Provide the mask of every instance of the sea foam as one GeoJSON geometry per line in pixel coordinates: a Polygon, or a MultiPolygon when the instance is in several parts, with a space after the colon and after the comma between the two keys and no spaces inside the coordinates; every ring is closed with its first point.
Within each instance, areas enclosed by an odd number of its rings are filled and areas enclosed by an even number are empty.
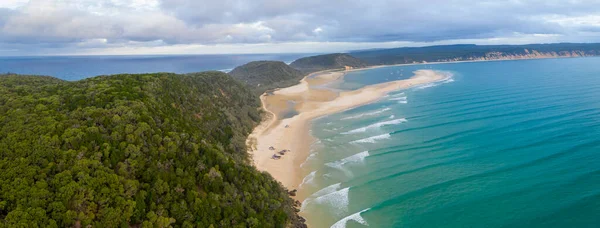
{"type": "Polygon", "coordinates": [[[391,98],[388,100],[395,101],[406,101],[407,99],[407,97],[405,96],[403,97],[397,97],[391,98]]]}
{"type": "Polygon", "coordinates": [[[318,144],[322,144],[322,141],[319,139],[315,140],[314,142],[312,142],[311,146],[318,145],[318,144]]]}
{"type": "Polygon", "coordinates": [[[371,209],[369,208],[363,210],[343,218],[332,225],[331,228],[345,228],[348,221],[355,221],[363,225],[367,225],[368,227],[368,224],[365,219],[361,216],[362,213],[367,211],[371,209]]]}
{"type": "Polygon", "coordinates": [[[329,132],[335,132],[341,128],[339,128],[333,127],[335,128],[327,129],[329,128],[325,128],[322,130],[329,132]]]}
{"type": "Polygon", "coordinates": [[[347,187],[342,189],[332,192],[331,193],[314,198],[314,202],[318,204],[325,205],[326,205],[332,208],[336,214],[340,215],[346,212],[348,207],[349,201],[349,187],[347,187]]]}
{"type": "Polygon", "coordinates": [[[402,91],[401,93],[391,94],[386,95],[385,97],[395,98],[396,97],[404,97],[405,95],[404,91],[403,93],[402,91]]]}
{"type": "Polygon", "coordinates": [[[318,153],[319,152],[312,152],[312,149],[311,152],[304,162],[299,166],[302,167],[308,162],[314,159],[315,159],[315,158],[318,153]]]}
{"type": "Polygon", "coordinates": [[[302,183],[300,185],[301,188],[304,184],[312,184],[316,175],[316,170],[310,173],[305,177],[303,179],[302,183]]]}
{"type": "Polygon", "coordinates": [[[342,134],[353,134],[358,133],[365,132],[370,129],[377,128],[388,125],[395,125],[406,122],[407,120],[404,118],[399,118],[401,119],[397,119],[386,121],[384,121],[372,124],[365,127],[358,128],[350,131],[341,133],[342,134]]]}
{"type": "Polygon", "coordinates": [[[379,140],[387,139],[391,137],[390,134],[381,134],[383,135],[379,135],[366,138],[352,141],[350,143],[354,144],[367,143],[374,143],[379,140]]]}
{"type": "Polygon", "coordinates": [[[408,103],[407,97],[403,96],[405,97],[396,97],[388,99],[391,101],[396,101],[401,104],[405,104],[408,103]]]}
{"type": "Polygon", "coordinates": [[[302,202],[301,211],[304,211],[307,205],[308,205],[315,199],[335,192],[341,187],[341,183],[335,183],[337,184],[333,184],[321,189],[311,195],[302,202]]]}
{"type": "Polygon", "coordinates": [[[321,189],[318,191],[312,194],[310,197],[314,198],[329,194],[336,191],[340,188],[341,184],[342,183],[335,183],[337,184],[333,184],[321,189]]]}
{"type": "Polygon", "coordinates": [[[454,82],[453,75],[450,73],[446,72],[442,73],[446,76],[446,78],[440,81],[432,83],[428,83],[417,87],[414,89],[419,90],[436,86],[442,84],[451,83],[449,82],[454,82]]]}
{"type": "Polygon", "coordinates": [[[339,160],[334,162],[326,163],[326,165],[333,165],[331,164],[343,165],[347,163],[362,162],[363,162],[366,157],[370,155],[368,151],[365,151],[358,153],[345,158],[339,160]]]}
{"type": "Polygon", "coordinates": [[[342,118],[341,120],[355,119],[360,118],[364,116],[371,116],[380,114],[384,112],[390,111],[392,109],[390,108],[384,108],[382,109],[370,112],[360,114],[352,116],[342,118]]]}

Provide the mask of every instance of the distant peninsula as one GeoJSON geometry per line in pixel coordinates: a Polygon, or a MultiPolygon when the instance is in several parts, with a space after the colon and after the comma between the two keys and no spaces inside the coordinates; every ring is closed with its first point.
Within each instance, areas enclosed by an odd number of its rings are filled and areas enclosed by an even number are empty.
{"type": "Polygon", "coordinates": [[[476,45],[472,44],[458,45],[448,45],[421,47],[409,47],[386,49],[352,51],[349,54],[368,63],[370,65],[381,65],[404,64],[435,62],[474,61],[497,60],[528,59],[543,58],[576,57],[581,57],[596,56],[600,55],[600,44],[594,43],[558,43],[556,44],[540,44],[518,45],[476,45]]]}

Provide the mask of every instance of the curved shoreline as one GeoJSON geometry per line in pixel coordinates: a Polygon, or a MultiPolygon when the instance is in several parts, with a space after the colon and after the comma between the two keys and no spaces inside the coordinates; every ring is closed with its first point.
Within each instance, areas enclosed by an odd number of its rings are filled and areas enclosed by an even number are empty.
{"type": "Polygon", "coordinates": [[[310,154],[310,145],[314,142],[314,138],[310,135],[311,123],[316,118],[340,112],[376,101],[390,92],[415,86],[441,81],[449,77],[432,70],[417,70],[412,78],[365,86],[356,90],[339,92],[334,94],[313,87],[342,80],[346,72],[342,71],[334,72],[319,72],[306,76],[297,85],[277,90],[271,95],[264,94],[260,97],[263,109],[271,116],[257,126],[247,139],[254,164],[258,170],[268,172],[285,187],[290,190],[298,188],[302,181],[300,166],[310,154]],[[295,101],[298,114],[290,118],[280,119],[276,110],[284,109],[282,101],[295,101]],[[272,159],[272,155],[282,150],[291,150],[277,160],[272,159]]]}

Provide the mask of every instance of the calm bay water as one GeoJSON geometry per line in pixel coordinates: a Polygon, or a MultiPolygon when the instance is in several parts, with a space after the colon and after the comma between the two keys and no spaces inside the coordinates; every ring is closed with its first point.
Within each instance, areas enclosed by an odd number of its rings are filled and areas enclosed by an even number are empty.
{"type": "Polygon", "coordinates": [[[0,73],[11,73],[53,76],[65,80],[77,80],[94,76],[127,73],[150,73],[159,72],[188,73],[212,70],[228,71],[238,66],[252,61],[265,60],[275,60],[289,62],[309,54],[251,54],[246,55],[181,55],[159,56],[50,56],[28,57],[0,57],[0,73]]]}
{"type": "Polygon", "coordinates": [[[413,70],[430,69],[451,72],[454,76],[451,80],[395,92],[375,103],[316,120],[311,134],[320,140],[313,145],[312,153],[302,167],[306,177],[300,191],[307,197],[303,204],[303,212],[313,227],[587,227],[600,227],[600,125],[600,58],[575,58],[465,63],[390,67],[351,73],[340,87],[347,89],[411,76],[413,70]]]}

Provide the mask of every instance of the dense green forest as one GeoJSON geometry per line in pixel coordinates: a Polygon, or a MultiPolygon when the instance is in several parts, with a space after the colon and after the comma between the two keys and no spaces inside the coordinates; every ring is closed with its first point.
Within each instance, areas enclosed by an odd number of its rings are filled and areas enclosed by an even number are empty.
{"type": "Polygon", "coordinates": [[[368,64],[360,59],[359,59],[347,54],[337,53],[329,54],[313,56],[301,58],[294,61],[290,64],[290,66],[305,73],[310,73],[324,70],[337,69],[343,68],[346,66],[357,68],[366,67],[368,64]]]}
{"type": "Polygon", "coordinates": [[[293,202],[281,185],[268,174],[259,172],[249,164],[245,146],[246,136],[260,119],[259,100],[248,88],[220,71],[184,75],[163,73],[151,74],[100,76],[70,83],[51,77],[0,75],[0,220],[0,226],[15,227],[150,227],[281,227],[297,224],[299,218],[294,212],[293,202]]]}
{"type": "Polygon", "coordinates": [[[355,51],[350,53],[354,57],[361,59],[372,65],[399,64],[418,62],[458,61],[462,60],[481,59],[496,59],[509,58],[512,56],[531,55],[532,58],[536,57],[533,51],[541,54],[563,56],[593,56],[600,55],[600,44],[596,43],[558,43],[554,44],[539,44],[517,45],[475,45],[471,44],[459,45],[448,45],[421,47],[409,47],[386,49],[382,49],[355,51]]]}
{"type": "Polygon", "coordinates": [[[283,62],[277,61],[254,61],[237,67],[230,72],[229,73],[232,77],[245,83],[252,88],[259,94],[271,89],[288,87],[298,83],[300,79],[302,79],[304,75],[303,73],[289,66],[283,62]]]}

